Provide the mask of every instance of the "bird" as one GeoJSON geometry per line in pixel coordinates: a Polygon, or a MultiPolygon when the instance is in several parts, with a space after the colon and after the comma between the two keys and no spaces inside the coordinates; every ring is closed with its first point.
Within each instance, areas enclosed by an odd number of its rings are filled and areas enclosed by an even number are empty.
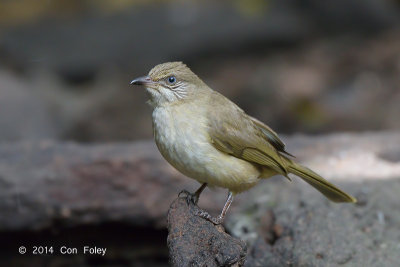
{"type": "Polygon", "coordinates": [[[183,174],[198,181],[202,185],[193,193],[182,190],[192,202],[197,205],[200,195],[206,187],[219,187],[228,189],[228,196],[222,211],[218,217],[212,217],[208,212],[201,210],[197,214],[217,225],[222,223],[235,195],[253,187],[261,180],[277,175],[281,175],[291,180],[288,174],[293,174],[301,178],[333,202],[346,202],[355,203],[356,199],[329,182],[310,169],[294,161],[295,157],[286,151],[285,145],[276,132],[259,120],[247,114],[238,106],[226,97],[208,86],[185,64],[177,61],[164,63],[157,65],[151,69],[147,76],[143,76],[132,80],[130,85],[140,85],[145,87],[149,97],[148,102],[152,108],[152,120],[154,140],[162,156],[175,168],[183,174]]]}

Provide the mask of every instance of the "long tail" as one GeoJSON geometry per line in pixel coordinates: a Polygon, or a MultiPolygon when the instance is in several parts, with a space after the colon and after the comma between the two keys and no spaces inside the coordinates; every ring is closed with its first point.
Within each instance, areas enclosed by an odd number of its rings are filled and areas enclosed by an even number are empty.
{"type": "Polygon", "coordinates": [[[334,202],[350,202],[354,203],[358,201],[355,198],[348,194],[344,192],[311,170],[292,161],[288,160],[290,162],[288,167],[288,171],[300,177],[305,181],[316,189],[329,199],[334,202]]]}

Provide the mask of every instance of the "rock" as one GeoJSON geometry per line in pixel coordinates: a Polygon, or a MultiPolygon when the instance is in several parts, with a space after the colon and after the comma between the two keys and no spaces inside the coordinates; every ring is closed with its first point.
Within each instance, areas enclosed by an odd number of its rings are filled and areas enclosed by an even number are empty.
{"type": "Polygon", "coordinates": [[[193,203],[187,201],[186,198],[178,198],[171,205],[168,215],[168,229],[169,233],[167,241],[170,253],[170,258],[172,266],[243,266],[246,254],[246,246],[244,242],[227,234],[221,225],[217,226],[201,217],[194,214],[197,208],[193,203]]]}
{"type": "MultiPolygon", "coordinates": [[[[358,204],[339,204],[331,203],[309,185],[294,177],[292,183],[278,176],[261,182],[253,189],[236,197],[232,208],[227,215],[224,227],[231,236],[247,241],[248,253],[245,266],[283,266],[287,265],[304,266],[348,265],[361,266],[400,266],[398,241],[400,220],[398,209],[398,193],[400,189],[400,133],[380,132],[357,134],[337,134],[310,137],[299,135],[283,138],[287,144],[287,150],[295,155],[297,160],[311,168],[359,199],[358,204]]],[[[0,145],[0,229],[2,233],[24,234],[52,229],[63,232],[67,228],[116,222],[142,229],[154,229],[153,235],[166,226],[166,214],[170,204],[182,189],[195,190],[197,183],[179,174],[162,159],[152,141],[101,145],[81,145],[73,143],[25,142],[0,145]]],[[[226,197],[225,193],[207,190],[200,197],[200,207],[215,215],[219,213],[226,197]]],[[[170,220],[170,229],[196,225],[211,232],[211,227],[193,216],[187,220],[176,221],[170,220]]],[[[177,200],[170,211],[179,214],[189,208],[177,200]]],[[[236,249],[236,259],[242,258],[240,250],[236,249]]],[[[172,236],[169,245],[173,246],[172,236]]],[[[218,234],[214,228],[212,234],[218,234]]],[[[227,252],[222,255],[234,255],[227,252]]]]}
{"type": "Polygon", "coordinates": [[[282,256],[277,253],[273,251],[272,246],[259,237],[251,248],[249,253],[246,258],[245,267],[265,267],[263,266],[276,267],[285,266],[289,265],[289,262],[285,260],[282,256]]]}

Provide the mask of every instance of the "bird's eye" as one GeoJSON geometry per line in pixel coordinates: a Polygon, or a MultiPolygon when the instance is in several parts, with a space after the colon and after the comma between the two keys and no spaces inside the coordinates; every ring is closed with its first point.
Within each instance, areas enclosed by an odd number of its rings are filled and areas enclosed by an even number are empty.
{"type": "Polygon", "coordinates": [[[174,76],[170,76],[170,78],[169,76],[167,80],[169,84],[174,84],[176,81],[176,77],[174,76]]]}

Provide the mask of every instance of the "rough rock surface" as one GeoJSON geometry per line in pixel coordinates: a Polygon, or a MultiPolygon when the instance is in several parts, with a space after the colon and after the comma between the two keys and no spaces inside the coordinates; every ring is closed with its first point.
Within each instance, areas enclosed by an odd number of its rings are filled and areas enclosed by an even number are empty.
{"type": "Polygon", "coordinates": [[[171,265],[176,266],[242,266],[244,262],[246,254],[246,246],[244,242],[225,233],[224,228],[220,225],[216,226],[212,223],[195,215],[196,207],[192,202],[186,200],[186,198],[178,198],[172,204],[168,214],[168,245],[170,253],[171,265]]]}
{"type": "MultiPolygon", "coordinates": [[[[330,202],[306,184],[294,178],[292,183],[278,176],[262,182],[249,192],[240,195],[234,200],[235,205],[226,218],[225,227],[228,233],[247,242],[248,246],[247,266],[280,266],[284,265],[301,266],[400,266],[399,252],[400,220],[398,193],[400,189],[400,133],[339,134],[315,137],[298,136],[283,138],[287,143],[288,151],[296,155],[297,159],[358,198],[358,204],[335,204],[330,202]]],[[[0,144],[0,234],[52,229],[59,231],[74,226],[121,222],[132,227],[162,228],[166,226],[166,213],[171,203],[181,189],[195,190],[198,184],[174,171],[161,157],[152,142],[99,145],[81,145],[66,143],[28,143],[0,144]]],[[[221,210],[226,196],[224,192],[206,190],[200,199],[199,206],[215,216],[221,210]]]]}

